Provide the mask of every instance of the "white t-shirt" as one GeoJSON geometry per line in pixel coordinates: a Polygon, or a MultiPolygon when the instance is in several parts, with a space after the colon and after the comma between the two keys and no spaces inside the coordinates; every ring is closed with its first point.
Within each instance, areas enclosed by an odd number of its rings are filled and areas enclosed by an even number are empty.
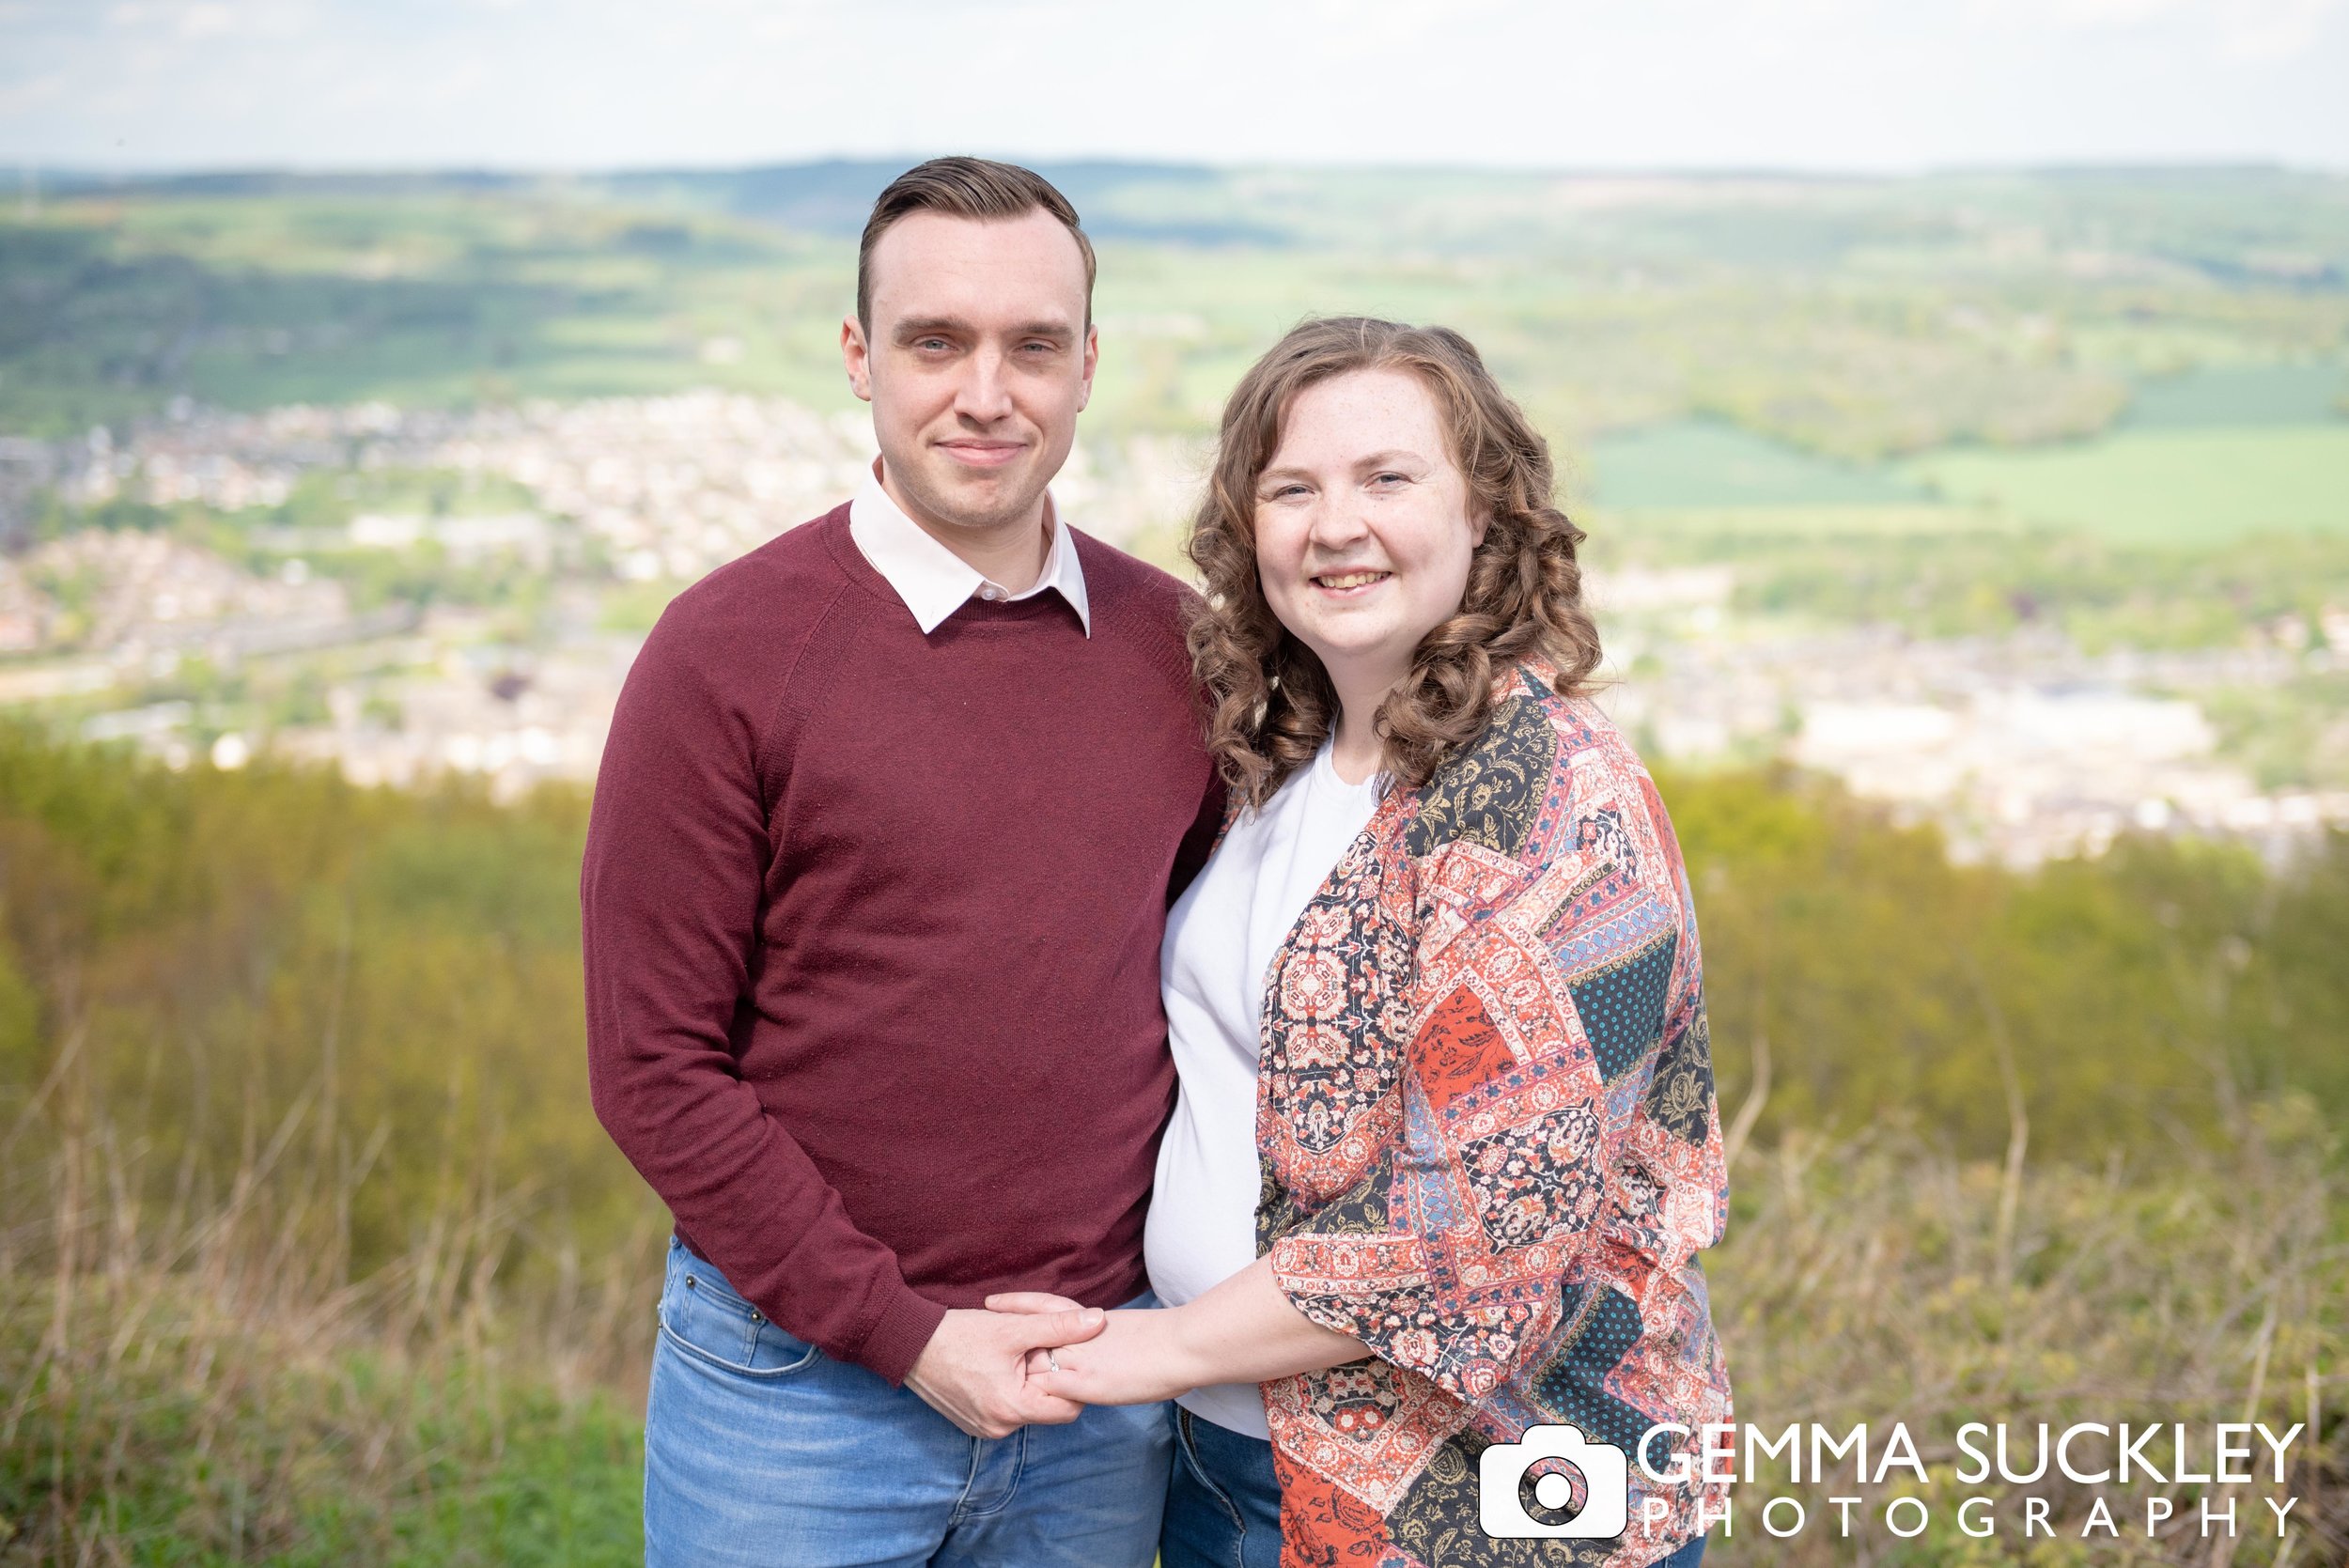
{"type": "MultiPolygon", "coordinates": [[[[1377,776],[1350,785],[1336,775],[1327,741],[1312,763],[1290,776],[1259,811],[1242,811],[1204,869],[1169,911],[1161,960],[1163,1000],[1179,1084],[1178,1101],[1161,1141],[1144,1238],[1146,1266],[1154,1293],[1165,1306],[1181,1306],[1250,1265],[1255,1260],[1254,1219],[1260,1189],[1255,1119],[1261,1011],[1268,966],[1304,909],[1373,815],[1378,800],[1377,776]]],[[[1254,1383],[1198,1388],[1177,1398],[1193,1415],[1257,1438],[1269,1437],[1261,1394],[1254,1383]]]]}

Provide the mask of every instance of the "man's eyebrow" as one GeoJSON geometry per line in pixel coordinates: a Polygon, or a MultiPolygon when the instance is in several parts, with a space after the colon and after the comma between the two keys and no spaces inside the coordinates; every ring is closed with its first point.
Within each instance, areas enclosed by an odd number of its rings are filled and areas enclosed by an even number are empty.
{"type": "Polygon", "coordinates": [[[969,323],[957,318],[942,316],[908,318],[896,323],[893,330],[893,335],[899,340],[933,334],[968,334],[971,330],[969,323]]]}
{"type": "MultiPolygon", "coordinates": [[[[892,335],[900,342],[934,334],[971,336],[980,335],[978,330],[965,318],[948,316],[910,317],[896,323],[892,335]]],[[[1019,324],[1010,329],[1009,335],[1020,338],[1042,338],[1062,344],[1074,342],[1076,331],[1065,321],[1039,319],[1019,324]]]]}

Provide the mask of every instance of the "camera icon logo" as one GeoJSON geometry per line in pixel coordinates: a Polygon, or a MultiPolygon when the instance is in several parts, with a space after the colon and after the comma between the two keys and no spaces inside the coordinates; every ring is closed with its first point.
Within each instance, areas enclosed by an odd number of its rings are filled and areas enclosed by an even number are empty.
{"type": "Polygon", "coordinates": [[[1579,1426],[1542,1424],[1527,1428],[1518,1443],[1491,1445],[1481,1453],[1479,1464],[1479,1509],[1482,1530],[1495,1538],[1606,1539],[1621,1536],[1628,1521],[1628,1457],[1621,1448],[1587,1439],[1579,1426]],[[1566,1469],[1579,1472],[1585,1485],[1580,1511],[1566,1514],[1573,1489],[1566,1469]]]}

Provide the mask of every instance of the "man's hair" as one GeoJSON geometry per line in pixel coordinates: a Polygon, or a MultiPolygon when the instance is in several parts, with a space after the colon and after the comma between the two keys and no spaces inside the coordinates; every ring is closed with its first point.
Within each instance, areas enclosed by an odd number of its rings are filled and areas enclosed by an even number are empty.
{"type": "Polygon", "coordinates": [[[873,253],[882,234],[900,219],[919,210],[974,220],[1012,219],[1041,209],[1067,227],[1084,261],[1087,326],[1097,266],[1093,247],[1081,229],[1076,210],[1064,194],[1041,176],[1017,164],[953,155],[930,160],[902,173],[880,193],[863,229],[859,249],[856,307],[859,325],[869,334],[873,253]]]}

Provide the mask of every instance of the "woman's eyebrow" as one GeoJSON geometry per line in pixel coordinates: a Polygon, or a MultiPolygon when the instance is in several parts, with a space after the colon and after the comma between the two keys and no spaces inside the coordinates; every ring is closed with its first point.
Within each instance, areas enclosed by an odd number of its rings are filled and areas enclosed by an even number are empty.
{"type": "Polygon", "coordinates": [[[1421,454],[1406,449],[1392,449],[1368,455],[1358,460],[1354,467],[1359,471],[1400,465],[1423,465],[1426,460],[1421,454]]]}

